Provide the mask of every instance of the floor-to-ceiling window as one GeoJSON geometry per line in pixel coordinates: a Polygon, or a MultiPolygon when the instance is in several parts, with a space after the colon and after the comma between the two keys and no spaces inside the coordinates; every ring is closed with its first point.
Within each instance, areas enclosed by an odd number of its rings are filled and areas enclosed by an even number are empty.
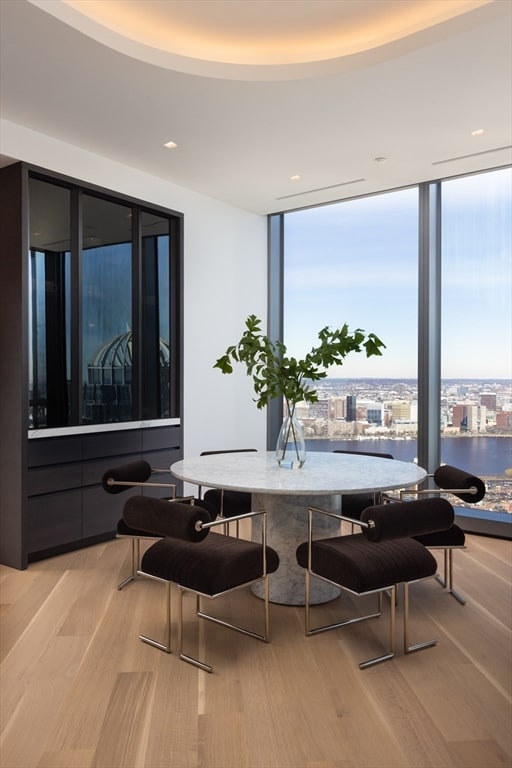
{"type": "Polygon", "coordinates": [[[270,222],[271,268],[281,262],[282,303],[271,302],[271,318],[282,312],[281,335],[291,354],[301,355],[314,344],[317,331],[325,325],[338,326],[344,323],[376,333],[387,345],[382,358],[348,357],[342,369],[330,371],[327,379],[321,383],[319,404],[301,410],[310,450],[354,449],[387,452],[402,460],[416,460],[426,426],[417,415],[428,411],[428,421],[441,424],[437,461],[462,467],[485,478],[488,492],[476,511],[511,512],[512,480],[512,245],[512,169],[506,168],[401,190],[272,216],[270,222]],[[433,338],[442,341],[433,354],[442,355],[438,412],[418,407],[417,363],[433,338]],[[424,326],[439,322],[434,314],[420,310],[418,295],[424,303],[437,290],[436,285],[418,285],[420,252],[423,259],[440,258],[441,301],[440,328],[420,328],[418,318],[425,318],[424,326]],[[437,184],[441,191],[441,205],[430,213],[441,234],[439,251],[423,240],[419,225],[419,190],[427,194],[437,184]]]}
{"type": "Polygon", "coordinates": [[[382,357],[367,358],[364,354],[348,356],[343,366],[332,370],[319,388],[319,402],[299,409],[306,431],[308,450],[356,449],[390,453],[396,458],[412,460],[416,457],[417,415],[418,189],[412,188],[290,213],[284,216],[283,338],[290,352],[301,357],[315,344],[317,332],[326,325],[336,329],[347,322],[351,329],[361,328],[380,337],[386,345],[382,357]]]}
{"type": "Polygon", "coordinates": [[[441,462],[463,467],[469,471],[486,478],[487,494],[481,505],[487,509],[512,513],[512,414],[511,391],[512,361],[512,169],[503,169],[449,180],[442,183],[441,314],[441,462]]]}

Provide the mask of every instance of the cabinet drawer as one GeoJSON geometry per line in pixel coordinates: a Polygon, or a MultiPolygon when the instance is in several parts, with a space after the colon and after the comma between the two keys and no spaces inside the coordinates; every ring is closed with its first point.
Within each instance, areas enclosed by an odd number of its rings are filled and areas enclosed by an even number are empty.
{"type": "Polygon", "coordinates": [[[64,465],[59,466],[31,468],[28,472],[28,496],[31,496],[65,490],[69,490],[80,487],[82,483],[82,472],[81,463],[64,465]]]}
{"type": "Polygon", "coordinates": [[[28,466],[31,467],[54,465],[71,462],[79,462],[82,457],[82,438],[78,436],[55,438],[37,438],[29,439],[28,444],[28,466]]]}
{"type": "Polygon", "coordinates": [[[142,430],[142,452],[164,449],[180,449],[181,445],[181,426],[168,426],[166,427],[160,427],[142,430]]]}
{"type": "Polygon", "coordinates": [[[32,553],[69,543],[78,542],[82,537],[82,492],[78,490],[31,498],[28,502],[28,552],[32,553]]]}
{"type": "Polygon", "coordinates": [[[116,456],[116,462],[120,463],[124,460],[118,456],[128,455],[134,453],[140,454],[142,443],[141,431],[121,430],[119,431],[108,432],[97,434],[83,435],[83,457],[84,461],[94,459],[101,457],[116,456]]]}

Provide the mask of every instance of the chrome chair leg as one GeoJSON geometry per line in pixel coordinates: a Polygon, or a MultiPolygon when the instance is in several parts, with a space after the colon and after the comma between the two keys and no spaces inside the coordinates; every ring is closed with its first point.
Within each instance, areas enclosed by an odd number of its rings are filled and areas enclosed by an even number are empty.
{"type": "MultiPolygon", "coordinates": [[[[183,600],[185,589],[179,586],[178,587],[179,594],[178,613],[178,639],[177,643],[178,655],[180,659],[209,673],[213,672],[213,668],[205,663],[183,652],[183,600]]],[[[199,595],[196,594],[196,614],[200,616],[200,600],[199,595]]]]}
{"type": "MultiPolygon", "coordinates": [[[[264,586],[263,592],[264,596],[264,633],[262,634],[234,624],[221,619],[206,613],[201,608],[201,598],[207,597],[214,600],[216,596],[203,595],[198,593],[194,593],[196,597],[196,614],[198,618],[204,619],[213,623],[235,631],[239,633],[259,640],[266,643],[269,641],[269,583],[268,574],[263,578],[264,586]]],[[[179,601],[178,618],[178,654],[180,659],[189,663],[209,673],[213,672],[213,667],[198,659],[187,654],[183,650],[183,601],[184,593],[190,590],[177,585],[180,597],[179,601]]],[[[248,586],[247,584],[238,588],[248,586]]]]}
{"type": "Polygon", "coordinates": [[[166,642],[162,643],[155,640],[144,635],[139,635],[140,640],[150,645],[167,653],[171,654],[171,582],[159,578],[138,570],[137,574],[166,584],[166,623],[165,628],[166,638],[166,642]]]}
{"type": "MultiPolygon", "coordinates": [[[[338,622],[318,627],[312,628],[310,622],[310,576],[309,569],[305,570],[305,632],[306,636],[310,636],[341,627],[361,622],[368,619],[377,618],[382,615],[383,590],[377,591],[378,607],[375,613],[343,620],[338,622]]],[[[390,594],[390,626],[389,630],[390,638],[390,651],[386,653],[359,663],[360,669],[364,669],[394,657],[395,635],[395,615],[396,607],[395,594],[396,586],[391,586],[388,590],[390,594]]]]}
{"type": "Polygon", "coordinates": [[[448,556],[446,561],[448,565],[447,575],[448,583],[448,588],[450,593],[461,605],[465,605],[466,601],[464,597],[453,588],[453,551],[454,550],[450,549],[446,552],[448,556]]]}
{"type": "Polygon", "coordinates": [[[450,548],[445,548],[443,552],[444,560],[444,575],[443,577],[437,574],[435,578],[444,588],[448,588],[448,592],[462,605],[466,605],[466,599],[453,588],[453,550],[450,548]]]}
{"type": "Polygon", "coordinates": [[[139,562],[140,552],[140,540],[136,538],[131,538],[131,549],[132,573],[122,581],[118,584],[117,589],[122,590],[126,585],[132,581],[135,581],[139,562]]]}
{"type": "Polygon", "coordinates": [[[438,640],[425,641],[414,645],[409,645],[409,637],[408,639],[409,630],[408,626],[409,622],[409,583],[405,582],[403,586],[404,588],[403,623],[403,635],[404,653],[407,654],[429,647],[434,646],[438,644],[438,640]]]}

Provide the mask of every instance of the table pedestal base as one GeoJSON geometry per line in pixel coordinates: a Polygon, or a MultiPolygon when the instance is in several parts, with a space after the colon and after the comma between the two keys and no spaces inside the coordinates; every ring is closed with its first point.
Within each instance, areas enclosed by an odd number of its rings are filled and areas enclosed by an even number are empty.
{"type": "MultiPolygon", "coordinates": [[[[308,507],[312,506],[340,512],[340,495],[332,496],[294,496],[271,494],[252,494],[252,510],[266,509],[267,515],[267,544],[278,552],[280,559],[279,569],[269,577],[270,602],[289,605],[305,605],[305,570],[297,565],[295,552],[298,545],[308,539],[308,507]]],[[[339,588],[312,577],[310,603],[324,603],[336,598],[342,592],[339,588]]],[[[316,514],[313,518],[314,526],[314,538],[333,536],[340,530],[340,521],[316,514]]],[[[261,519],[256,517],[252,520],[254,541],[261,541],[261,519]]],[[[262,583],[251,586],[253,593],[259,597],[263,596],[262,583]]]]}

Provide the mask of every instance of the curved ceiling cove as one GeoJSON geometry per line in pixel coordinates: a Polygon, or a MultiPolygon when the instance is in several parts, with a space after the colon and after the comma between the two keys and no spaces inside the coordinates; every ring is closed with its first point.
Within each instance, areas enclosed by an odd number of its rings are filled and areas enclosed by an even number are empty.
{"type": "Polygon", "coordinates": [[[383,46],[400,43],[410,36],[439,26],[440,32],[443,23],[493,1],[490,0],[334,0],[249,0],[138,0],[29,0],[34,4],[77,30],[118,51],[151,64],[186,73],[218,78],[264,80],[301,78],[344,71],[352,57],[352,66],[371,62],[375,51],[383,46]]]}

